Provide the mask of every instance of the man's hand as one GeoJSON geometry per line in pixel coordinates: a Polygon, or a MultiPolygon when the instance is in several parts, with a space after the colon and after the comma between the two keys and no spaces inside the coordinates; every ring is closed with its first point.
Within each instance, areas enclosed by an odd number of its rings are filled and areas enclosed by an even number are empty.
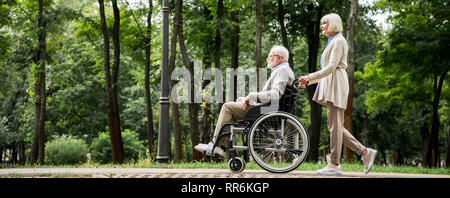
{"type": "Polygon", "coordinates": [[[247,96],[243,99],[242,103],[242,107],[245,111],[246,110],[249,104],[250,98],[251,97],[247,96]]]}
{"type": "Polygon", "coordinates": [[[246,97],[240,97],[238,98],[237,98],[236,102],[240,102],[243,103],[245,98],[246,97]]]}

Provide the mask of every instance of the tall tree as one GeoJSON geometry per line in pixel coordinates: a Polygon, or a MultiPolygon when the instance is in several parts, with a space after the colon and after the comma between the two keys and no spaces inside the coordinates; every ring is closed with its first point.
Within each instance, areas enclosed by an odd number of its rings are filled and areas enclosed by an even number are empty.
{"type": "Polygon", "coordinates": [[[39,67],[36,75],[37,75],[35,86],[35,132],[33,140],[32,149],[31,162],[33,163],[38,162],[42,165],[44,163],[45,153],[45,132],[46,90],[46,81],[45,83],[46,75],[45,69],[46,65],[46,21],[44,11],[44,5],[43,0],[39,0],[38,19],[38,23],[39,59],[39,67]]]}
{"type": "MultiPolygon", "coordinates": [[[[307,18],[309,19],[306,23],[306,31],[308,47],[308,72],[311,73],[317,71],[317,64],[318,52],[320,44],[320,40],[319,38],[321,30],[320,27],[320,21],[324,7],[322,4],[316,5],[310,2],[307,6],[307,18]]],[[[322,119],[322,106],[314,101],[312,99],[314,94],[316,90],[317,84],[307,87],[308,99],[310,106],[310,114],[311,124],[309,129],[311,135],[310,148],[310,152],[308,160],[313,161],[317,161],[319,154],[320,131],[322,119]]]]}
{"type": "MultiPolygon", "coordinates": [[[[210,142],[211,128],[212,117],[211,114],[212,104],[208,103],[207,101],[203,101],[201,105],[201,115],[199,141],[205,143],[210,142]]],[[[216,34],[214,37],[210,36],[204,39],[205,44],[203,47],[203,58],[202,63],[205,69],[211,68],[212,64],[212,56],[217,55],[212,53],[213,49],[216,50],[217,46],[216,45],[215,39],[217,39],[217,30],[221,27],[216,27],[216,34]]],[[[213,23],[214,17],[210,9],[207,8],[207,6],[202,6],[203,16],[206,20],[213,23]]],[[[202,90],[204,90],[211,80],[202,80],[202,90]]],[[[212,33],[213,29],[208,28],[208,32],[212,33]]],[[[203,97],[204,95],[209,93],[202,93],[203,97]]],[[[216,59],[214,56],[214,62],[216,59]]],[[[216,2],[218,4],[221,2],[216,2]]],[[[219,5],[216,7],[219,8],[219,5]]],[[[213,34],[208,34],[211,35],[213,34]]],[[[220,59],[220,54],[219,57],[220,59]]],[[[220,62],[219,65],[220,67],[220,62]]]]}
{"type": "Polygon", "coordinates": [[[288,49],[289,53],[289,58],[288,62],[291,68],[293,68],[294,65],[293,60],[293,56],[291,51],[289,45],[288,37],[284,19],[285,17],[285,12],[282,0],[278,0],[278,21],[280,25],[281,29],[282,42],[285,48],[286,47],[288,49]]]}
{"type": "Polygon", "coordinates": [[[220,59],[222,39],[221,38],[222,21],[223,9],[223,0],[217,0],[217,12],[216,21],[215,47],[214,54],[215,52],[214,59],[215,67],[219,69],[220,69],[220,59]]]}
{"type": "MultiPolygon", "coordinates": [[[[169,73],[172,73],[175,67],[176,56],[177,48],[177,41],[179,36],[180,22],[181,12],[182,6],[180,0],[175,0],[175,14],[173,22],[172,29],[170,48],[169,67],[169,73]]],[[[179,108],[178,104],[172,101],[171,107],[172,109],[172,118],[173,118],[172,122],[174,133],[174,162],[180,162],[182,158],[182,151],[181,132],[181,128],[179,108]]],[[[175,83],[175,81],[170,80],[169,83],[171,88],[175,83]]]]}
{"type": "MultiPolygon", "coordinates": [[[[216,24],[215,42],[214,59],[215,66],[217,69],[221,69],[221,52],[222,38],[221,33],[223,29],[223,18],[222,20],[224,6],[223,4],[223,0],[217,0],[217,5],[216,24]]],[[[218,105],[218,111],[220,112],[223,102],[219,102],[218,105]]],[[[225,92],[223,90],[223,96],[225,96],[225,92]]]]}
{"type": "MultiPolygon", "coordinates": [[[[358,0],[351,0],[351,5],[349,17],[347,19],[347,28],[346,28],[348,47],[348,56],[347,58],[348,66],[347,70],[348,74],[349,88],[349,92],[346,110],[345,109],[344,127],[351,133],[353,133],[352,120],[353,94],[354,96],[354,72],[355,68],[354,49],[354,29],[355,21],[357,16],[358,0]]],[[[345,161],[353,161],[353,152],[346,146],[344,151],[345,155],[345,161]]]]}
{"type": "Polygon", "coordinates": [[[261,50],[262,34],[262,5],[261,0],[256,0],[256,26],[256,39],[254,47],[255,64],[258,72],[257,73],[257,87],[258,91],[261,90],[263,85],[260,85],[260,80],[259,71],[262,67],[262,59],[261,54],[262,54],[261,50]]]}
{"type": "Polygon", "coordinates": [[[198,116],[199,109],[199,105],[194,102],[195,91],[194,86],[194,62],[188,57],[187,49],[183,32],[183,28],[182,1],[180,1],[180,10],[179,33],[178,31],[179,37],[179,44],[183,62],[191,75],[191,101],[188,105],[189,112],[189,116],[190,130],[192,147],[193,159],[195,161],[201,160],[202,154],[194,148],[200,141],[199,135],[198,116]]]}
{"type": "Polygon", "coordinates": [[[114,59],[113,71],[111,76],[110,61],[110,57],[109,36],[106,21],[104,6],[104,0],[98,0],[100,7],[99,6],[100,11],[101,23],[103,35],[104,45],[104,67],[106,87],[107,97],[107,104],[108,126],[111,143],[112,158],[113,162],[118,163],[123,163],[123,143],[121,133],[117,90],[118,92],[118,75],[120,63],[120,43],[119,39],[120,23],[120,13],[117,4],[117,0],[112,0],[114,18],[113,33],[114,59]]]}
{"type": "MultiPolygon", "coordinates": [[[[239,8],[236,8],[236,2],[233,1],[232,9],[230,13],[230,16],[233,29],[233,34],[231,44],[231,67],[236,70],[239,66],[239,36],[240,32],[239,19],[239,8]]],[[[237,78],[235,75],[233,81],[234,81],[233,94],[233,101],[237,99],[237,78]]]]}
{"type": "Polygon", "coordinates": [[[449,167],[450,167],[450,132],[448,127],[447,129],[447,146],[446,161],[446,166],[449,167]]]}
{"type": "Polygon", "coordinates": [[[153,138],[154,134],[153,117],[152,106],[150,86],[150,78],[151,56],[151,39],[152,29],[151,25],[153,5],[152,0],[149,0],[149,8],[147,16],[147,32],[145,42],[145,58],[146,56],[145,63],[145,83],[144,81],[145,87],[145,98],[147,109],[146,107],[147,123],[147,135],[148,149],[150,156],[153,156],[153,150],[154,142],[153,138]]]}

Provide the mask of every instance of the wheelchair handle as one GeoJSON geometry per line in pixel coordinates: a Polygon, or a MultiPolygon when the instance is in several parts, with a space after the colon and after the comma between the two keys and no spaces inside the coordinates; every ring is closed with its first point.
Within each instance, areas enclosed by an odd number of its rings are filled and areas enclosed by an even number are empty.
{"type": "MultiPolygon", "coordinates": [[[[299,81],[297,80],[301,77],[297,77],[299,78],[295,78],[293,83],[292,84],[293,87],[299,87],[299,81]]],[[[308,86],[307,84],[306,86],[308,86]]]]}

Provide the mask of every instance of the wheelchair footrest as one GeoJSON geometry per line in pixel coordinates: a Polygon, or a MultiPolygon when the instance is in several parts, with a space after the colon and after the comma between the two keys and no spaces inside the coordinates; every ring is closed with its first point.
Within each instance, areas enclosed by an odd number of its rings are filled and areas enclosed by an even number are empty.
{"type": "Polygon", "coordinates": [[[220,160],[223,160],[225,158],[215,153],[214,154],[209,151],[204,151],[201,153],[207,156],[216,157],[220,160]]]}

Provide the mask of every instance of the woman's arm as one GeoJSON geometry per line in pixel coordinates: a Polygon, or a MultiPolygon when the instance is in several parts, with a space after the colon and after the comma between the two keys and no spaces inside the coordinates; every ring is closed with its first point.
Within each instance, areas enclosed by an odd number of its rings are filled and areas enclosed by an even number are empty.
{"type": "Polygon", "coordinates": [[[316,83],[322,78],[326,77],[334,71],[338,65],[344,53],[345,45],[346,44],[344,39],[340,39],[335,42],[331,51],[330,59],[327,65],[322,69],[316,72],[312,73],[308,75],[310,79],[308,85],[316,83]]]}

